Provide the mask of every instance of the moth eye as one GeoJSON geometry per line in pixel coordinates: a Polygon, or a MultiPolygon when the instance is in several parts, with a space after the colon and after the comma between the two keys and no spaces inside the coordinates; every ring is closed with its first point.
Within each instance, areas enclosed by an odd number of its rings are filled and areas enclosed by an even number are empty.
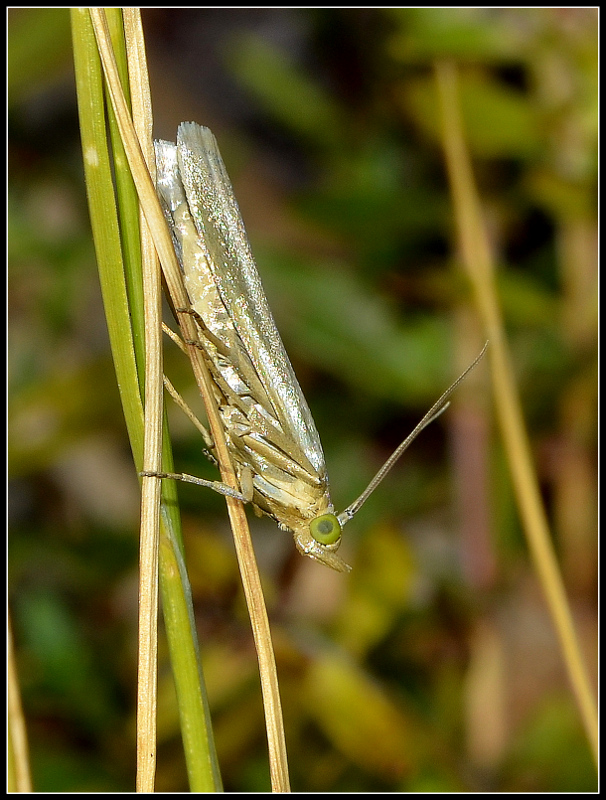
{"type": "Polygon", "coordinates": [[[310,531],[313,538],[318,542],[325,545],[333,544],[339,540],[341,536],[341,526],[337,518],[334,514],[327,513],[317,517],[310,522],[310,531]]]}

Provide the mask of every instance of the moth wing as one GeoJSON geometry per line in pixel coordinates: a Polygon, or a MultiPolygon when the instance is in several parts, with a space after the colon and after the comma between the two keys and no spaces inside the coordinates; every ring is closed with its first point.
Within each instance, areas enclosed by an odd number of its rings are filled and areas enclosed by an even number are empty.
{"type": "Polygon", "coordinates": [[[270,406],[269,399],[243,346],[239,336],[218,292],[210,267],[205,242],[201,239],[193,223],[179,169],[176,144],[164,141],[155,141],[157,176],[156,182],[159,196],[170,229],[173,242],[193,308],[198,312],[211,333],[216,337],[214,341],[220,348],[223,355],[222,377],[229,375],[228,385],[233,389],[243,389],[238,380],[243,381],[259,404],[266,408],[270,406]],[[209,282],[216,292],[209,291],[209,282]],[[191,239],[190,228],[196,240],[191,239]]]}
{"type": "Polygon", "coordinates": [[[318,432],[279,335],[264,293],[235,196],[214,136],[209,129],[193,123],[182,123],[178,128],[177,153],[179,171],[195,226],[209,253],[209,262],[218,291],[243,345],[272,406],[269,410],[279,422],[294,450],[300,449],[321,478],[325,475],[325,463],[318,432]]]}

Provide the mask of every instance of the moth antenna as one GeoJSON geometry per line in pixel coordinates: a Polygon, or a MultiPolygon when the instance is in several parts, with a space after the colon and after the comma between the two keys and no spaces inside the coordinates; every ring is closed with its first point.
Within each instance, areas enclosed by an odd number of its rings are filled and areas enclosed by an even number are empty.
{"type": "Polygon", "coordinates": [[[450,405],[448,399],[453,392],[485,354],[488,344],[488,340],[480,353],[467,369],[458,377],[433,405],[414,429],[396,449],[379,470],[359,497],[342,512],[337,517],[342,528],[349,521],[350,521],[392,468],[401,456],[423,429],[440,416],[450,405]]]}

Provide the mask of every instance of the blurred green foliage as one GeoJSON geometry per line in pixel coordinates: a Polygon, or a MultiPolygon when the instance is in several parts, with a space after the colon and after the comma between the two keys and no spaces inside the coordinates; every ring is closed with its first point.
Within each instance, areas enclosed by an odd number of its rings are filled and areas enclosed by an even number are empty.
{"type": "MultiPolygon", "coordinates": [[[[432,61],[449,55],[461,65],[462,108],[498,267],[502,302],[539,473],[585,651],[593,661],[596,619],[597,167],[597,11],[593,9],[160,9],[144,12],[158,136],[171,137],[182,118],[213,127],[234,183],[272,309],[321,433],[338,510],[350,502],[453,376],[460,340],[476,336],[457,321],[471,303],[453,242],[452,210],[442,162],[432,61]]],[[[444,431],[454,410],[426,431],[346,531],[344,550],[355,569],[347,579],[297,556],[289,538],[264,519],[253,527],[273,624],[294,789],[312,791],[593,791],[595,773],[519,527],[500,444],[487,416],[486,385],[480,380],[466,406],[485,427],[483,470],[450,469],[444,431]],[[488,510],[467,539],[453,507],[464,504],[461,487],[479,492],[488,510]],[[484,718],[473,716],[478,697],[486,697],[484,718]]],[[[75,108],[67,9],[19,9],[9,12],[9,335],[10,599],[36,791],[121,791],[133,789],[138,490],[112,373],[88,227],[75,108]]],[[[187,553],[224,783],[228,790],[268,790],[268,768],[255,658],[221,499],[191,486],[182,487],[187,553]]],[[[158,790],[187,789],[167,652],[161,645],[158,790]]],[[[195,432],[170,408],[178,464],[185,471],[211,476],[195,432]]],[[[167,346],[167,371],[195,406],[187,362],[167,346]]]]}

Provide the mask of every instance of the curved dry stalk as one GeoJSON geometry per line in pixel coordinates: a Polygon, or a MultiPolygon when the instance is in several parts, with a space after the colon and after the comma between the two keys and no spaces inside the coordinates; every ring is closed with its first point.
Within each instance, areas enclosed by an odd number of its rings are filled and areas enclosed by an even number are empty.
{"type": "Polygon", "coordinates": [[[458,78],[456,67],[450,61],[436,64],[436,75],[442,112],[443,144],[454,204],[460,244],[464,263],[475,291],[477,305],[484,323],[487,337],[491,342],[491,360],[496,408],[518,505],[529,547],[557,633],[568,673],[596,763],[598,752],[598,730],[597,709],[576,634],[574,624],[554,550],[531,456],[530,446],[512,370],[494,277],[494,270],[469,154],[465,140],[458,96],[458,78]]]}

